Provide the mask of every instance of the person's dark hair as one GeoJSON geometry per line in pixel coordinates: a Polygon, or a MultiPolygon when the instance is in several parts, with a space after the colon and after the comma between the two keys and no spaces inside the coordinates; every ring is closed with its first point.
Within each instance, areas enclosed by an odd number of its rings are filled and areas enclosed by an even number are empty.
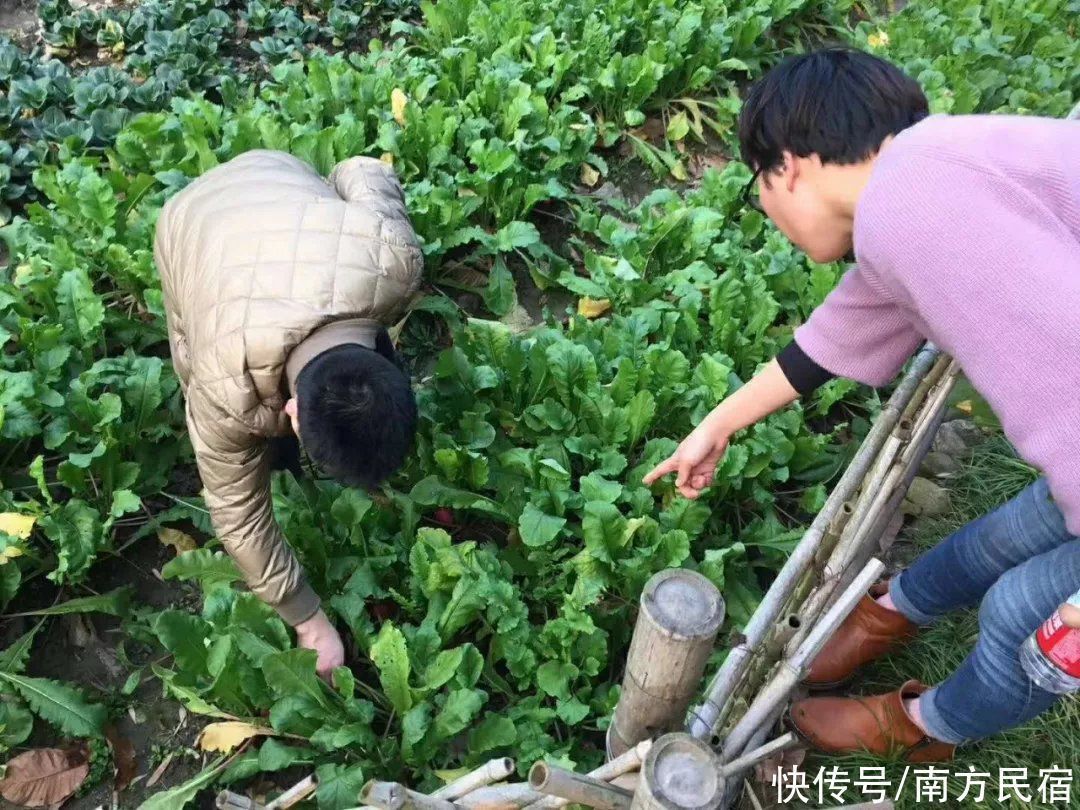
{"type": "Polygon", "coordinates": [[[386,333],[381,332],[375,351],[355,344],[344,344],[321,353],[302,368],[296,381],[300,438],[305,452],[323,473],[343,483],[370,489],[382,483],[401,467],[411,447],[418,419],[416,402],[409,379],[386,333]]]}
{"type": "Polygon", "coordinates": [[[929,112],[927,99],[919,85],[896,66],[862,51],[837,47],[789,57],[781,62],[752,87],[741,111],[738,128],[742,158],[755,172],[771,171],[781,164],[784,150],[801,157],[817,154],[823,163],[850,164],[861,162],[876,153],[884,140],[925,118],[929,112]]]}

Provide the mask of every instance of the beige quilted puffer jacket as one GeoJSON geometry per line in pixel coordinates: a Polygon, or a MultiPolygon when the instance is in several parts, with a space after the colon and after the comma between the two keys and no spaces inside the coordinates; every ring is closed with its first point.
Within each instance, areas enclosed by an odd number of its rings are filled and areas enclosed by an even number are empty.
{"type": "MultiPolygon", "coordinates": [[[[161,275],[172,357],[186,400],[187,423],[215,529],[253,591],[295,626],[315,614],[320,604],[273,518],[266,438],[288,434],[291,429],[283,407],[291,391],[286,360],[307,359],[335,344],[354,342],[373,347],[374,322],[390,323],[419,287],[423,255],[406,213],[402,189],[390,167],[372,158],[356,157],[338,164],[327,182],[305,163],[287,154],[261,150],[246,153],[196,179],[165,205],[156,228],[155,259],[161,275]]],[[[288,362],[292,373],[303,363],[288,362]]]]}

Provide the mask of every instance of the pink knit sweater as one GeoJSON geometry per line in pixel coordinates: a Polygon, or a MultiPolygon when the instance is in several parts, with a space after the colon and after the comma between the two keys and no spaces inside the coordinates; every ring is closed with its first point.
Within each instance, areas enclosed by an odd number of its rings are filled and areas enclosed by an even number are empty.
{"type": "Polygon", "coordinates": [[[1073,535],[1080,535],[1080,122],[1028,117],[984,116],[933,116],[897,136],[880,156],[855,213],[854,238],[857,264],[794,336],[801,350],[827,371],[877,386],[890,381],[925,338],[953,356],[1001,420],[1004,432],[1023,457],[1042,471],[1073,535]]]}

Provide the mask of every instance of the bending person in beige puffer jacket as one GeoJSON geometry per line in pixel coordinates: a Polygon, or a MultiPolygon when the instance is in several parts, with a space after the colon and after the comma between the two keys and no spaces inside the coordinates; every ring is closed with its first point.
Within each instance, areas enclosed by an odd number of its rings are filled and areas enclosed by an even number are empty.
{"type": "Polygon", "coordinates": [[[197,178],[165,205],[156,229],[155,259],[161,275],[172,357],[186,400],[187,424],[216,532],[251,588],[297,630],[298,644],[316,651],[321,675],[344,663],[341,641],[274,520],[270,489],[270,439],[296,434],[312,461],[328,475],[355,486],[374,487],[401,466],[416,430],[416,406],[408,378],[398,367],[384,326],[397,316],[419,286],[423,257],[406,213],[402,189],[390,167],[375,159],[358,157],[340,163],[326,182],[310,166],[285,153],[253,150],[197,178]]]}

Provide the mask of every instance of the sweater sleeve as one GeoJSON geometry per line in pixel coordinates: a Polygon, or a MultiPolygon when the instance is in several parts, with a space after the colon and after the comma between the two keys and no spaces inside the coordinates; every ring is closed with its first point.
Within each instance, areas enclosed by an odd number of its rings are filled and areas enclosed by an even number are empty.
{"type": "Polygon", "coordinates": [[[845,377],[873,386],[883,385],[890,381],[924,340],[900,308],[885,295],[862,268],[855,267],[845,274],[838,285],[795,333],[795,340],[806,355],[818,365],[836,376],[845,377]]]}

